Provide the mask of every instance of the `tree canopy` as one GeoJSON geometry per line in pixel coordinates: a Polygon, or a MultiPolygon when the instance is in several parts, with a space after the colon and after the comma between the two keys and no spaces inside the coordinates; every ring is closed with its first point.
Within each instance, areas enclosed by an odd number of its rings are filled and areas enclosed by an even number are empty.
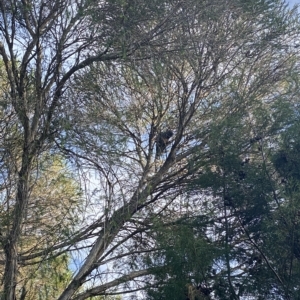
{"type": "Polygon", "coordinates": [[[1,297],[6,300],[46,298],[62,300],[99,299],[120,295],[153,299],[241,299],[248,297],[259,299],[296,299],[299,295],[299,239],[298,235],[299,125],[299,17],[296,9],[290,10],[284,2],[275,0],[209,0],[166,0],[162,1],[130,0],[57,0],[51,1],[12,0],[0,2],[0,74],[0,126],[1,202],[0,213],[3,218],[0,234],[2,265],[1,297]],[[32,295],[39,288],[46,294],[32,295]]]}

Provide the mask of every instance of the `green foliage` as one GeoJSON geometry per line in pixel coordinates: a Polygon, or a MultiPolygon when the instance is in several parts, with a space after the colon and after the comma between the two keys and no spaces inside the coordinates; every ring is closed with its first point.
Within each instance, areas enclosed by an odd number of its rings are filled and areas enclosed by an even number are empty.
{"type": "Polygon", "coordinates": [[[170,232],[166,229],[164,239],[170,242],[160,243],[165,252],[156,261],[167,264],[156,276],[157,286],[149,290],[148,295],[149,299],[204,299],[213,294],[216,299],[239,299],[245,297],[253,297],[257,299],[298,299],[300,295],[300,237],[299,233],[300,199],[300,155],[299,116],[297,105],[289,102],[287,95],[280,97],[275,97],[269,106],[252,100],[251,117],[241,104],[238,108],[212,123],[209,132],[204,159],[189,161],[190,168],[199,168],[199,176],[189,184],[189,197],[203,197],[202,214],[206,216],[207,220],[191,227],[178,223],[170,232]],[[188,294],[188,288],[194,286],[194,294],[191,298],[188,294]],[[202,249],[197,255],[194,249],[202,249]],[[208,294],[200,293],[205,288],[208,294]],[[171,239],[176,236],[176,242],[171,239]]]}
{"type": "Polygon", "coordinates": [[[176,300],[184,299],[189,294],[189,290],[196,290],[204,284],[210,269],[216,256],[216,249],[211,245],[209,241],[204,239],[202,229],[196,226],[196,222],[187,221],[189,222],[171,226],[163,226],[158,229],[157,234],[157,243],[159,248],[163,249],[154,256],[150,265],[152,267],[158,267],[165,266],[162,268],[158,268],[154,275],[157,282],[157,287],[151,287],[148,291],[148,299],[172,299],[176,300]]]}
{"type": "Polygon", "coordinates": [[[67,254],[63,254],[57,257],[51,257],[46,259],[42,262],[30,267],[28,267],[22,270],[23,284],[20,292],[25,291],[26,293],[26,299],[31,300],[41,300],[46,299],[53,300],[57,299],[61,292],[66,287],[72,276],[72,274],[69,268],[70,261],[67,254]]]}
{"type": "Polygon", "coordinates": [[[300,127],[299,125],[299,121],[296,120],[294,124],[289,127],[283,132],[281,141],[279,145],[280,149],[274,153],[272,160],[277,171],[284,180],[295,181],[299,181],[300,177],[300,138],[299,131],[300,127]]]}
{"type": "Polygon", "coordinates": [[[17,288],[20,298],[22,294],[26,294],[26,300],[40,300],[44,299],[55,300],[66,287],[72,276],[71,270],[69,269],[70,263],[69,255],[64,252],[60,254],[53,252],[48,253],[47,248],[71,237],[76,225],[79,219],[77,215],[80,204],[80,191],[74,179],[68,170],[62,158],[58,155],[45,155],[38,166],[39,173],[32,172],[31,182],[33,183],[26,221],[24,222],[19,251],[26,254],[30,254],[34,251],[39,251],[45,254],[31,260],[30,264],[19,269],[18,277],[20,282],[17,288]],[[47,240],[44,239],[45,235],[47,235],[47,240]]]}

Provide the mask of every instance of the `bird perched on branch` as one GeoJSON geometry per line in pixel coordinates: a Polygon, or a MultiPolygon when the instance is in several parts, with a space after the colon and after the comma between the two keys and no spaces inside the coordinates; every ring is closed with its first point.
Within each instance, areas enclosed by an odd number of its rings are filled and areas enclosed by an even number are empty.
{"type": "Polygon", "coordinates": [[[170,141],[169,141],[170,139],[173,135],[173,131],[169,129],[167,130],[159,133],[156,138],[156,158],[158,158],[162,155],[170,141]]]}

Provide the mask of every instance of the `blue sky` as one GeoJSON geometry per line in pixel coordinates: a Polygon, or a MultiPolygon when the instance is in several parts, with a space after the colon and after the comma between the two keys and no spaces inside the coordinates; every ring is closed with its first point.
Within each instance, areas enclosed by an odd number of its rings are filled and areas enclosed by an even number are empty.
{"type": "Polygon", "coordinates": [[[286,1],[292,5],[296,4],[300,4],[300,0],[288,0],[286,1]]]}

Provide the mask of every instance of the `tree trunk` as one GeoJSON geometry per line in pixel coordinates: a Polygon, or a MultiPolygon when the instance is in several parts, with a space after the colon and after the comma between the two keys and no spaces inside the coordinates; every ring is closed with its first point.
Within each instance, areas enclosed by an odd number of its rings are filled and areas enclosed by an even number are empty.
{"type": "Polygon", "coordinates": [[[18,261],[18,244],[21,234],[22,224],[28,201],[29,180],[30,168],[33,156],[30,152],[29,147],[25,147],[22,158],[22,167],[18,175],[18,181],[17,188],[16,201],[14,209],[12,215],[13,221],[5,242],[4,246],[5,258],[5,268],[3,280],[4,287],[3,300],[16,300],[16,287],[17,283],[18,261]]]}

